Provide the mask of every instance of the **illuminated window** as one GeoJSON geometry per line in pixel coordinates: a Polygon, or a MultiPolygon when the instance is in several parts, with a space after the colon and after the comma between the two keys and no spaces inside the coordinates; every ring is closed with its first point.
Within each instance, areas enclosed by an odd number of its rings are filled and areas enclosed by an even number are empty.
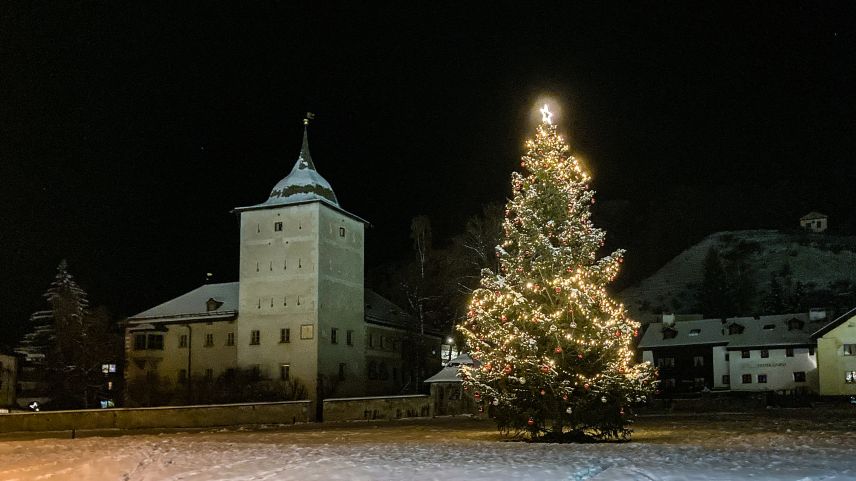
{"type": "Polygon", "coordinates": [[[843,355],[848,356],[855,356],[856,354],[856,344],[844,344],[843,347],[843,355]]]}
{"type": "Polygon", "coordinates": [[[849,384],[853,384],[856,383],[856,371],[846,371],[845,374],[845,382],[849,384]]]}
{"type": "Polygon", "coordinates": [[[251,332],[251,336],[250,345],[259,345],[260,343],[260,331],[258,330],[252,330],[251,332]]]}
{"type": "Polygon", "coordinates": [[[804,372],[793,372],[793,376],[794,382],[806,382],[806,373],[804,372]]]}
{"type": "Polygon", "coordinates": [[[760,383],[767,383],[767,375],[765,374],[758,374],[757,378],[757,382],[760,383]]]}
{"type": "Polygon", "coordinates": [[[689,331],[688,335],[693,337],[699,335],[701,331],[701,329],[693,329],[689,331]]]}
{"type": "Polygon", "coordinates": [[[314,338],[314,325],[310,324],[301,325],[300,336],[302,340],[310,340],[314,338]]]}

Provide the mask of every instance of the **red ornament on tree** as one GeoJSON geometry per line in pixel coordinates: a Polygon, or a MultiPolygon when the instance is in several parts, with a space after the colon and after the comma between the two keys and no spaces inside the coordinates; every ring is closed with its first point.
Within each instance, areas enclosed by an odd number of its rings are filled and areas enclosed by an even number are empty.
{"type": "Polygon", "coordinates": [[[590,389],[590,385],[589,383],[585,383],[584,386],[583,386],[585,390],[589,390],[590,389]]]}
{"type": "Polygon", "coordinates": [[[562,348],[561,346],[557,346],[555,349],[556,354],[557,353],[561,353],[562,352],[562,348]]]}
{"type": "Polygon", "coordinates": [[[529,426],[533,426],[535,424],[535,420],[531,417],[530,417],[527,422],[527,423],[529,426]]]}
{"type": "Polygon", "coordinates": [[[545,364],[541,366],[541,371],[544,373],[549,373],[551,369],[551,366],[545,364]]]}
{"type": "Polygon", "coordinates": [[[506,365],[503,370],[503,373],[508,374],[510,374],[512,371],[512,367],[509,363],[509,365],[506,365]]]}
{"type": "Polygon", "coordinates": [[[541,388],[540,393],[543,397],[546,393],[547,392],[543,389],[542,390],[541,388]]]}
{"type": "Polygon", "coordinates": [[[561,292],[561,287],[557,286],[558,287],[554,287],[556,288],[554,289],[557,294],[561,292]]]}

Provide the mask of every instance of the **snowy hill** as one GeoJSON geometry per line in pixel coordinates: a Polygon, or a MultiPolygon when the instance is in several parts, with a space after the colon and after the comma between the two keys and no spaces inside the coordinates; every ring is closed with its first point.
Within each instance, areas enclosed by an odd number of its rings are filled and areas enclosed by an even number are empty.
{"type": "Polygon", "coordinates": [[[807,301],[826,301],[828,297],[842,296],[841,289],[850,295],[856,282],[856,236],[845,237],[826,234],[811,234],[803,232],[782,232],[774,230],[746,230],[715,233],[682,252],[653,274],[636,285],[624,290],[619,295],[633,316],[645,320],[649,315],[665,312],[686,313],[698,313],[697,295],[704,275],[703,263],[708,252],[712,247],[724,258],[737,261],[745,265],[756,289],[753,301],[755,312],[742,314],[764,313],[763,301],[770,289],[771,277],[777,275],[792,283],[801,283],[805,289],[807,301]]]}

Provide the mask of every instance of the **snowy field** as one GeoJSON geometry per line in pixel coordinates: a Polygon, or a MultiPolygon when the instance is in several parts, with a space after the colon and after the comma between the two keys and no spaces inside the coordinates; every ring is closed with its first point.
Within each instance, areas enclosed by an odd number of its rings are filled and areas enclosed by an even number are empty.
{"type": "Polygon", "coordinates": [[[809,481],[856,480],[856,411],[831,413],[815,421],[787,411],[755,418],[745,415],[694,417],[651,417],[640,419],[632,443],[570,445],[536,444],[502,441],[489,423],[464,419],[298,426],[257,430],[217,430],[187,433],[116,435],[81,437],[74,439],[26,439],[0,438],[0,480],[175,480],[198,481],[227,480],[494,480],[798,480],[809,481]]]}

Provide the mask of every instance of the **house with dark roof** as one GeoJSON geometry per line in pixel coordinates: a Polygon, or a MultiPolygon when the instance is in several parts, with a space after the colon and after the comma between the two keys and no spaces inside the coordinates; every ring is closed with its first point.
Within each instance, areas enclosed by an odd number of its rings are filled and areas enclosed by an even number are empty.
{"type": "Polygon", "coordinates": [[[734,391],[818,391],[818,365],[812,333],[829,323],[824,311],[814,311],[809,313],[803,313],[676,322],[669,320],[649,325],[638,346],[644,360],[651,362],[660,370],[661,390],[682,392],[709,389],[726,389],[734,391]]]}
{"type": "Polygon", "coordinates": [[[306,127],[299,157],[286,177],[276,183],[265,202],[233,209],[240,221],[239,282],[206,284],[129,318],[126,325],[126,379],[129,383],[154,376],[185,386],[191,376],[212,379],[231,376],[239,369],[252,371],[260,377],[283,381],[300,381],[313,401],[332,396],[362,396],[368,394],[396,394],[415,390],[422,373],[410,359],[434,360],[439,367],[440,335],[417,329],[415,321],[396,305],[364,287],[364,230],[368,222],[342,208],[329,182],[318,173],[310,153],[306,127]],[[418,345],[426,352],[413,356],[418,345]]]}

